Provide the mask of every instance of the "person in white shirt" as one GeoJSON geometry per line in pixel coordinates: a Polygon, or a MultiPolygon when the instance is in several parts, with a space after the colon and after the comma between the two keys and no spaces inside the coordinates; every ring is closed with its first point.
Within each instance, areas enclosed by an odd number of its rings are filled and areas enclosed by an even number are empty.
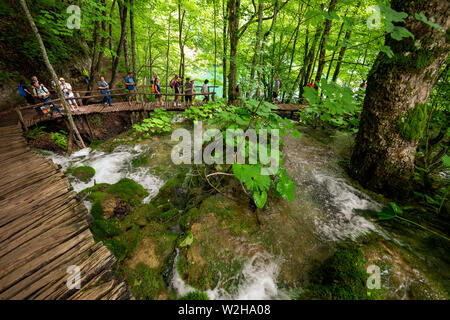
{"type": "Polygon", "coordinates": [[[205,95],[204,96],[203,102],[209,102],[209,87],[208,85],[209,81],[207,78],[204,82],[203,87],[202,85],[201,93],[205,95]]]}
{"type": "Polygon", "coordinates": [[[78,111],[80,110],[75,98],[71,85],[68,83],[66,83],[65,79],[61,77],[59,80],[60,81],[61,89],[63,93],[65,98],[69,105],[71,109],[71,111],[78,111]]]}

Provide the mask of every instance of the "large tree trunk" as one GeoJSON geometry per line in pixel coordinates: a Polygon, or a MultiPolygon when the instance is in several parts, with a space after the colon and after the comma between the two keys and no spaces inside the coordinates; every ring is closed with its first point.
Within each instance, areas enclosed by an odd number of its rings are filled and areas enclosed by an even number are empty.
{"type": "Polygon", "coordinates": [[[394,40],[388,35],[386,39],[386,45],[390,46],[395,56],[389,59],[383,52],[379,54],[369,75],[365,100],[360,122],[360,127],[351,161],[353,175],[363,186],[389,194],[406,195],[413,174],[415,154],[418,140],[412,140],[399,133],[399,122],[401,118],[406,118],[407,113],[421,104],[425,104],[438,77],[440,70],[447,58],[450,46],[447,33],[439,31],[414,18],[415,13],[423,12],[428,19],[434,18],[436,23],[442,26],[444,31],[450,27],[450,20],[449,15],[450,3],[446,0],[414,1],[392,0],[392,8],[397,11],[403,11],[409,14],[403,25],[415,35],[414,39],[409,38],[398,41],[394,40]]]}
{"type": "Polygon", "coordinates": [[[255,45],[255,51],[253,56],[252,63],[250,78],[252,81],[255,77],[255,72],[259,55],[260,53],[261,38],[262,32],[263,12],[263,3],[259,1],[258,8],[258,25],[256,34],[255,45]]]}
{"type": "Polygon", "coordinates": [[[239,33],[239,18],[240,0],[228,0],[228,23],[229,27],[230,47],[230,68],[228,78],[228,101],[232,102],[236,101],[237,97],[236,86],[237,88],[237,72],[236,57],[237,49],[239,38],[238,31],[239,33]]]}
{"type": "MultiPolygon", "coordinates": [[[[318,62],[318,67],[316,75],[315,81],[318,85],[320,83],[323,71],[325,64],[326,46],[327,40],[328,37],[331,29],[332,20],[326,19],[324,31],[322,36],[321,41],[319,48],[319,53],[320,51],[318,62]]],[[[327,13],[334,11],[337,1],[338,0],[330,0],[330,2],[327,13]]]]}
{"type": "Polygon", "coordinates": [[[185,59],[184,44],[182,34],[183,36],[183,29],[184,21],[186,10],[181,8],[181,1],[179,1],[178,4],[178,25],[179,29],[178,36],[180,53],[179,74],[179,75],[183,82],[184,84],[185,68],[185,59]]]}
{"type": "MultiPolygon", "coordinates": [[[[127,12],[127,8],[125,4],[121,4],[121,1],[118,1],[119,8],[119,12],[121,12],[121,34],[118,47],[117,50],[116,57],[114,60],[111,79],[109,86],[113,89],[115,82],[116,75],[117,77],[119,63],[121,54],[122,51],[124,46],[124,42],[126,38],[126,30],[127,12]]],[[[126,0],[124,0],[124,3],[126,3],[126,0]]]]}
{"type": "MultiPolygon", "coordinates": [[[[43,58],[45,64],[51,76],[53,81],[57,84],[59,81],[55,71],[49,60],[46,49],[43,42],[41,37],[32,17],[25,0],[20,0],[20,3],[23,9],[39,45],[43,58]]],[[[69,122],[69,130],[73,131],[76,135],[84,149],[86,147],[82,138],[75,124],[69,107],[65,99],[60,86],[56,85],[56,90],[64,108],[66,116],[69,122]]]]}
{"type": "Polygon", "coordinates": [[[136,52],[135,33],[134,18],[134,0],[130,0],[130,29],[131,43],[132,63],[133,81],[137,84],[138,79],[137,78],[136,54],[136,52]]]}
{"type": "Polygon", "coordinates": [[[227,32],[228,34],[227,27],[227,18],[228,10],[226,5],[225,7],[225,0],[222,1],[223,21],[223,56],[222,60],[223,70],[223,98],[227,98],[227,54],[228,50],[227,45],[228,41],[227,32]]]}
{"type": "MultiPolygon", "coordinates": [[[[131,64],[129,52],[129,51],[128,30],[126,20],[128,18],[124,17],[122,17],[120,18],[125,20],[125,28],[123,44],[124,54],[126,68],[126,72],[129,72],[131,69],[131,64]]],[[[123,10],[123,15],[127,15],[127,9],[123,10]]]]}
{"type": "MultiPolygon", "coordinates": [[[[343,59],[345,53],[347,48],[345,44],[344,46],[341,47],[337,61],[338,61],[335,69],[333,75],[332,81],[335,82],[336,82],[339,74],[343,59]]],[[[347,30],[344,37],[345,42],[349,42],[348,41],[351,37],[352,30],[347,30]]]]}

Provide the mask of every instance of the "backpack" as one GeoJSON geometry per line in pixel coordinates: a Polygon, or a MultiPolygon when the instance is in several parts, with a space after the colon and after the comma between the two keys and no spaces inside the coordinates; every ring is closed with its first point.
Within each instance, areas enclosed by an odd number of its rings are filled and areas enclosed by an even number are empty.
{"type": "Polygon", "coordinates": [[[175,86],[175,84],[176,80],[174,79],[172,79],[170,83],[170,85],[173,89],[175,86]]]}
{"type": "Polygon", "coordinates": [[[20,84],[18,88],[20,96],[26,97],[27,95],[25,91],[24,90],[23,86],[21,85],[20,84]]]}
{"type": "Polygon", "coordinates": [[[152,83],[151,90],[154,94],[156,92],[156,88],[154,83],[152,83]]]}

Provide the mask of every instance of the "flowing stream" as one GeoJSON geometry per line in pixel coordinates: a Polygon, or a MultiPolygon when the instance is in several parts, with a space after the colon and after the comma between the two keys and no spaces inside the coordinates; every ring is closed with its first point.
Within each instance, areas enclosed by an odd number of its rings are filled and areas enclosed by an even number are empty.
{"type": "MultiPolygon", "coordinates": [[[[370,232],[376,232],[387,238],[389,234],[358,213],[359,210],[380,210],[381,205],[362,192],[356,189],[344,178],[343,171],[337,163],[339,158],[336,152],[340,145],[325,145],[304,134],[300,140],[288,136],[284,142],[284,165],[293,179],[296,186],[295,202],[281,201],[269,202],[264,212],[264,219],[268,228],[266,233],[273,244],[273,251],[257,252],[244,263],[240,276],[242,280],[232,294],[222,289],[221,284],[231,279],[221,279],[216,288],[206,291],[211,299],[289,299],[289,290],[279,284],[279,278],[282,273],[284,281],[301,277],[316,258],[324,258],[330,254],[336,242],[346,239],[353,239],[370,232]]],[[[136,145],[120,145],[109,153],[88,148],[78,151],[67,157],[44,151],[46,155],[63,167],[89,165],[97,171],[90,183],[72,181],[72,185],[77,192],[96,183],[115,183],[125,177],[133,179],[144,187],[149,193],[146,202],[156,195],[174,169],[170,164],[170,152],[173,144],[168,136],[160,138],[156,137],[136,145]],[[146,155],[146,163],[142,166],[133,165],[142,155],[146,155]]],[[[178,256],[177,252],[171,284],[179,297],[194,290],[182,280],[175,267],[178,256]]]]}

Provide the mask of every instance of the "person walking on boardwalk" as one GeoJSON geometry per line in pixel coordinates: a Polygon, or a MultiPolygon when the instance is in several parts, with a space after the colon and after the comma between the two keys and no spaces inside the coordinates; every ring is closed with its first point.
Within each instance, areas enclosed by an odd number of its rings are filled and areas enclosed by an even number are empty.
{"type": "Polygon", "coordinates": [[[98,89],[102,90],[101,91],[101,94],[105,95],[102,101],[102,104],[105,105],[107,101],[108,103],[109,104],[107,105],[112,106],[111,101],[111,95],[110,97],[111,92],[110,92],[108,83],[105,80],[103,76],[102,77],[101,75],[100,80],[98,83],[98,89]]]}
{"type": "Polygon", "coordinates": [[[127,75],[128,73],[127,77],[124,78],[124,84],[126,88],[129,92],[129,105],[131,105],[132,96],[133,94],[135,95],[136,103],[139,103],[138,96],[137,88],[136,87],[137,85],[132,77],[132,72],[128,72],[127,75]]]}
{"type": "Polygon", "coordinates": [[[175,106],[180,106],[181,104],[179,103],[180,95],[181,79],[177,77],[177,79],[174,84],[175,102],[174,101],[175,106]]]}
{"type": "Polygon", "coordinates": [[[201,93],[205,95],[204,96],[203,102],[209,102],[209,87],[208,85],[209,81],[207,78],[204,82],[204,83],[201,89],[201,93]]]}
{"type": "Polygon", "coordinates": [[[156,78],[155,81],[155,93],[156,102],[160,105],[162,105],[163,104],[161,92],[161,88],[159,82],[159,78],[156,78]]]}
{"type": "Polygon", "coordinates": [[[273,103],[280,103],[280,101],[278,97],[279,93],[280,90],[282,86],[282,82],[281,81],[278,77],[279,76],[275,76],[274,78],[274,82],[273,99],[273,103]]]}
{"type": "Polygon", "coordinates": [[[25,84],[25,81],[21,80],[19,84],[18,89],[20,96],[24,97],[29,105],[31,105],[35,104],[35,102],[33,96],[31,92],[25,84]]]}
{"type": "Polygon", "coordinates": [[[62,92],[63,92],[65,98],[68,103],[71,110],[72,111],[79,111],[79,107],[76,101],[71,85],[65,81],[65,79],[61,77],[59,80],[62,92]]]}
{"type": "Polygon", "coordinates": [[[193,94],[194,86],[193,82],[190,81],[190,78],[186,78],[185,89],[186,99],[185,97],[187,105],[192,105],[193,101],[193,94]]]}
{"type": "Polygon", "coordinates": [[[41,107],[41,111],[45,114],[49,114],[53,117],[53,109],[55,109],[58,113],[62,114],[62,111],[54,104],[50,98],[50,93],[46,87],[42,84],[41,84],[37,81],[33,83],[33,96],[37,98],[43,103],[49,102],[45,105],[41,107]]]}

